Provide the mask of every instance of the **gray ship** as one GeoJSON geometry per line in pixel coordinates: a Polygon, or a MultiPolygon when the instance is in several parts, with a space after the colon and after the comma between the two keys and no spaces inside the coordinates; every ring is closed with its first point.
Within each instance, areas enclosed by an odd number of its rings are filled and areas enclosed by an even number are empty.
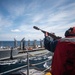
{"type": "Polygon", "coordinates": [[[12,58],[12,56],[18,55],[18,50],[15,48],[0,48],[0,60],[10,58],[12,58]]]}

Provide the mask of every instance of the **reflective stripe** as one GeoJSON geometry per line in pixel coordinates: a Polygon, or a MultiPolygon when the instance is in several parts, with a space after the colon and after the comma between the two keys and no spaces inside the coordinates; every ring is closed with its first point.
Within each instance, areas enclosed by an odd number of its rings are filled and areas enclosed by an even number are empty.
{"type": "Polygon", "coordinates": [[[75,38],[63,38],[59,40],[61,41],[59,42],[75,42],[75,38]]]}

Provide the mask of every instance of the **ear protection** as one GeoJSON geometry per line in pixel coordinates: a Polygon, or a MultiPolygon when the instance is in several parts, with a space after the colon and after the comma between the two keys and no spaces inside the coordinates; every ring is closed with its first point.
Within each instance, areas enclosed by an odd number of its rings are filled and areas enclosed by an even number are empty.
{"type": "Polygon", "coordinates": [[[65,32],[65,37],[66,37],[73,36],[71,37],[75,36],[75,27],[73,27],[69,29],[65,32]]]}

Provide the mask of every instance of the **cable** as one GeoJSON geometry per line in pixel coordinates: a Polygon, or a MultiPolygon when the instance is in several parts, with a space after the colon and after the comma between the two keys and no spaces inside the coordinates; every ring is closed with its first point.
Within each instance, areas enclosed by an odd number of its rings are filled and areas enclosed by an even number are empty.
{"type": "Polygon", "coordinates": [[[0,75],[12,72],[13,71],[21,69],[27,67],[27,65],[23,65],[25,66],[21,66],[21,67],[10,70],[0,73],[0,75]]]}

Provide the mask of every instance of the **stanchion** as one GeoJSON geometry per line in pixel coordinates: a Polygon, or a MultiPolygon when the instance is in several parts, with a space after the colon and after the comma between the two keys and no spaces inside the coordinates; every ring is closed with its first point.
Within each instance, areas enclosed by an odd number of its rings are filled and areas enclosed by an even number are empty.
{"type": "Polygon", "coordinates": [[[27,51],[27,75],[29,75],[29,57],[28,48],[27,51]]]}

